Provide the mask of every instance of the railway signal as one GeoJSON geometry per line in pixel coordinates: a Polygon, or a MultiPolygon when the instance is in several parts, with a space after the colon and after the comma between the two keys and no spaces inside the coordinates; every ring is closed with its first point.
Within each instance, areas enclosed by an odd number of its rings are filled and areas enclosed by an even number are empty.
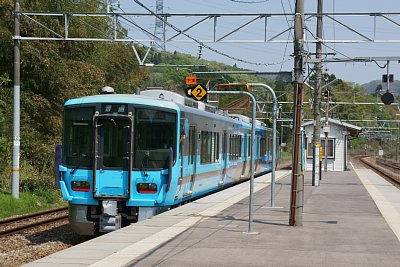
{"type": "Polygon", "coordinates": [[[391,104],[394,102],[394,98],[393,94],[389,93],[391,92],[387,92],[381,96],[381,98],[382,102],[386,105],[390,105],[391,104]]]}

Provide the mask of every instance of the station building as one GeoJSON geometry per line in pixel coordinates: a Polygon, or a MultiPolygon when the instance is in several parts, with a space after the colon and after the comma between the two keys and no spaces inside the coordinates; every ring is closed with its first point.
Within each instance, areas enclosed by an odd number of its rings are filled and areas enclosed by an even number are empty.
{"type": "MultiPolygon", "coordinates": [[[[327,146],[327,171],[343,171],[348,169],[348,145],[349,137],[357,137],[362,128],[336,119],[329,118],[327,125],[325,122],[325,118],[321,118],[321,130],[320,132],[322,152],[322,169],[324,169],[325,141],[325,133],[328,133],[327,146]]],[[[312,163],[313,151],[312,143],[314,124],[315,121],[310,121],[303,124],[304,131],[306,139],[305,144],[305,171],[311,171],[313,167],[312,163]]]]}

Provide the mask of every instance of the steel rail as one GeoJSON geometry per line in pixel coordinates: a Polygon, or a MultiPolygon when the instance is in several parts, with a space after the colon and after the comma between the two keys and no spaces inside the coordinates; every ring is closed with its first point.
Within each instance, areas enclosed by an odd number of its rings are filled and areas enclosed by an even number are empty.
{"type": "Polygon", "coordinates": [[[64,207],[60,208],[57,208],[49,210],[42,211],[34,213],[22,215],[17,217],[13,217],[1,220],[0,221],[0,226],[11,222],[15,222],[20,221],[34,217],[40,216],[62,211],[67,210],[68,210],[68,207],[64,207]]]}
{"type": "MultiPolygon", "coordinates": [[[[9,236],[7,235],[13,234],[29,229],[39,226],[44,225],[62,220],[68,219],[68,214],[64,214],[58,216],[29,223],[21,225],[0,231],[0,237],[9,236]]],[[[67,206],[62,208],[60,208],[39,212],[25,215],[17,217],[5,219],[0,221],[0,226],[2,227],[10,225],[14,223],[21,223],[25,220],[34,219],[35,217],[39,217],[52,214],[52,213],[56,213],[68,210],[67,206]]]]}
{"type": "Polygon", "coordinates": [[[365,156],[361,158],[360,157],[360,161],[372,169],[387,180],[398,187],[400,187],[400,179],[398,179],[395,177],[394,176],[394,172],[390,171],[389,173],[387,170],[381,170],[385,167],[380,166],[377,164],[371,163],[364,159],[372,156],[365,156]],[[378,168],[379,167],[381,168],[378,168]]]}

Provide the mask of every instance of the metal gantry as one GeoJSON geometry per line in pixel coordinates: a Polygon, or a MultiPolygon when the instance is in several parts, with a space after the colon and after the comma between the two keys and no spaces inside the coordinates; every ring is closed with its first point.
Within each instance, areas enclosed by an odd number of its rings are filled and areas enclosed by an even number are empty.
{"type": "MultiPolygon", "coordinates": [[[[199,34],[195,31],[201,27],[201,31],[211,38],[200,40],[204,43],[291,43],[294,42],[285,35],[294,29],[285,23],[276,23],[276,20],[284,22],[288,16],[292,18],[296,15],[292,13],[209,13],[205,14],[193,13],[160,13],[158,21],[160,26],[164,29],[162,37],[158,34],[151,33],[147,28],[148,18],[155,18],[153,13],[126,13],[122,12],[104,13],[56,12],[40,12],[18,11],[17,13],[21,18],[29,20],[48,31],[49,36],[20,36],[20,40],[39,40],[102,41],[129,42],[133,39],[138,42],[150,43],[156,42],[195,42],[195,40],[186,37],[187,32],[194,37],[199,34]],[[88,17],[109,18],[113,23],[112,29],[115,34],[106,38],[102,36],[96,37],[72,37],[68,35],[73,26],[70,21],[74,19],[81,20],[88,17]],[[64,31],[59,33],[41,21],[39,17],[53,17],[63,21],[64,31]],[[132,29],[134,37],[128,38],[120,38],[117,33],[117,25],[122,22],[132,29]],[[240,34],[245,29],[250,27],[254,32],[254,37],[243,39],[240,34]],[[167,20],[174,25],[186,25],[173,28],[167,31],[163,28],[172,28],[166,22],[167,20]],[[188,17],[197,19],[194,23],[188,22],[188,17]],[[273,26],[269,27],[273,21],[273,26]]],[[[393,35],[393,39],[377,39],[377,28],[381,23],[387,22],[400,29],[400,12],[385,12],[381,13],[365,12],[341,12],[339,13],[323,13],[321,18],[339,25],[343,31],[353,34],[351,39],[331,39],[319,38],[305,25],[305,30],[311,34],[304,37],[304,43],[361,43],[400,43],[400,35],[393,35]],[[364,28],[371,24],[370,35],[363,34],[361,29],[357,29],[353,26],[342,22],[349,18],[359,20],[364,28]],[[367,20],[373,20],[370,24],[363,22],[367,20]]],[[[305,13],[306,24],[318,18],[318,13],[305,13]]]]}

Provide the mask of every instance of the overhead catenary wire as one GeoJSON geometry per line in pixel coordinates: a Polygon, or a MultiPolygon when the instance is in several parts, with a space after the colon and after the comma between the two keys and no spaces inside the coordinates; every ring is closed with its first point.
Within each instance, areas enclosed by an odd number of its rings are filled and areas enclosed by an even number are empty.
{"type": "Polygon", "coordinates": [[[183,35],[202,46],[202,47],[207,49],[218,54],[236,61],[253,65],[264,66],[280,65],[282,62],[270,63],[264,63],[254,62],[238,58],[230,55],[226,53],[220,51],[193,37],[177,27],[171,23],[170,23],[161,16],[157,14],[145,5],[138,0],[132,0],[153,15],[160,19],[163,23],[171,28],[177,32],[183,35]]]}
{"type": "MultiPolygon", "coordinates": [[[[293,28],[293,22],[290,24],[287,17],[285,8],[282,0],[281,0],[281,4],[284,12],[286,21],[290,30],[289,31],[286,44],[285,43],[285,47],[282,59],[282,63],[279,71],[281,71],[283,67],[285,56],[286,58],[287,47],[288,49],[289,38],[292,37],[293,39],[293,34],[291,29],[293,28]]],[[[289,4],[291,12],[292,12],[292,8],[289,1],[289,4]]]]}

